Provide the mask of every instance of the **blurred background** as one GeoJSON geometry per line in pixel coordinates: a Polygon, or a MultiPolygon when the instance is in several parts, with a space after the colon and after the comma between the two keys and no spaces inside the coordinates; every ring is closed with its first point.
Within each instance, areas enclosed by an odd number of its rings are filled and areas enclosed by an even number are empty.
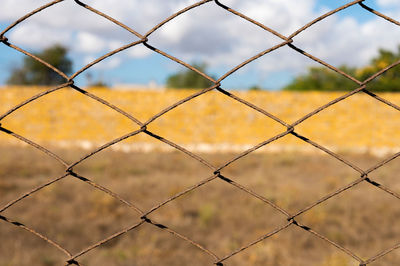
{"type": "MultiPolygon", "coordinates": [[[[291,214],[297,213],[318,200],[360,178],[358,171],[303,140],[310,140],[333,152],[354,166],[365,171],[383,162],[388,162],[369,174],[370,182],[363,182],[302,213],[296,220],[351,252],[352,256],[306,230],[294,225],[227,260],[224,265],[291,265],[354,266],[399,243],[399,164],[396,155],[400,150],[400,125],[399,121],[400,89],[399,67],[395,66],[367,84],[368,93],[360,92],[339,102],[298,124],[294,129],[303,139],[288,134],[223,168],[221,174],[262,196],[291,214]]],[[[214,166],[219,166],[258,144],[285,132],[287,127],[233,98],[240,97],[290,125],[318,108],[358,88],[357,83],[285,45],[248,64],[222,81],[221,86],[225,93],[215,90],[203,94],[162,115],[148,125],[147,130],[203,158],[214,166]]],[[[54,91],[1,118],[0,147],[0,207],[38,186],[65,174],[65,166],[15,136],[21,136],[52,151],[68,163],[72,163],[104,144],[141,128],[128,118],[71,87],[66,87],[54,91]]],[[[75,172],[111,190],[145,211],[212,175],[210,168],[168,144],[142,132],[96,154],[74,167],[75,172]]],[[[287,216],[235,186],[217,178],[158,209],[148,217],[186,236],[222,257],[287,223],[287,216]]],[[[213,85],[211,81],[143,45],[139,44],[112,56],[86,70],[74,79],[75,85],[117,106],[144,123],[170,106],[213,85]]],[[[59,244],[73,254],[141,220],[139,215],[109,195],[69,175],[0,212],[1,220],[9,219],[24,224],[59,244]]],[[[216,79],[251,57],[282,42],[278,37],[225,10],[212,1],[193,9],[172,20],[150,35],[148,43],[216,79]]],[[[72,1],[63,1],[34,15],[5,34],[9,41],[70,75],[105,54],[140,39],[72,1]]],[[[295,46],[362,82],[400,59],[400,28],[356,4],[322,20],[293,38],[295,46]]],[[[213,258],[187,242],[159,228],[147,223],[89,252],[77,260],[83,265],[213,265],[213,258]]],[[[2,43],[0,47],[0,115],[33,96],[65,83],[64,79],[37,61],[2,43]]],[[[343,5],[349,1],[227,0],[220,2],[287,36],[319,16],[343,5]]],[[[68,258],[46,242],[10,223],[0,221],[0,266],[23,265],[64,265],[68,258]]],[[[185,0],[110,1],[89,0],[85,3],[109,15],[143,35],[162,20],[197,1],[185,0]]],[[[20,17],[49,1],[2,1],[0,17],[0,32],[20,17]]],[[[365,4],[396,20],[400,19],[400,2],[388,0],[365,0],[365,4]]],[[[375,266],[397,265],[400,260],[400,251],[395,250],[369,264],[375,266]]]]}

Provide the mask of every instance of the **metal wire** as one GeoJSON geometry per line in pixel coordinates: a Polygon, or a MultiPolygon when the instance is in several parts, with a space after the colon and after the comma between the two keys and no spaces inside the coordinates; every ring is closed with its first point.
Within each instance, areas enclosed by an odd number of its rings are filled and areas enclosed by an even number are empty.
{"type": "Polygon", "coordinates": [[[84,156],[76,162],[68,163],[51,151],[27,138],[9,130],[0,124],[0,131],[16,138],[37,149],[56,160],[65,167],[65,173],[61,176],[53,179],[35,188],[10,202],[0,209],[0,220],[25,230],[42,239],[59,250],[66,255],[65,261],[67,265],[79,265],[79,258],[86,253],[103,245],[109,241],[138,228],[145,224],[149,224],[172,234],[180,239],[191,244],[212,258],[215,265],[223,265],[224,261],[262,241],[291,227],[296,227],[320,238],[359,262],[360,266],[367,265],[400,248],[400,243],[364,260],[348,249],[305,225],[301,224],[295,219],[300,215],[336,196],[363,183],[368,184],[400,200],[400,195],[370,178],[369,174],[400,156],[400,152],[385,159],[369,169],[364,170],[336,153],[296,132],[296,127],[311,117],[328,108],[356,94],[365,94],[399,111],[400,107],[386,99],[367,90],[366,85],[371,81],[399,64],[399,60],[363,81],[358,80],[339,69],[297,47],[293,38],[305,31],[314,24],[319,22],[332,15],[357,4],[362,8],[398,26],[399,22],[365,5],[362,0],[352,1],[313,20],[297,30],[293,34],[286,36],[251,18],[221,3],[217,0],[204,0],[184,8],[157,24],[146,33],[141,34],[111,17],[78,0],[73,0],[77,5],[112,22],[138,38],[138,40],[108,53],[85,66],[69,77],[60,70],[29,52],[15,45],[6,37],[6,33],[28,18],[65,0],[55,0],[25,15],[13,23],[0,33],[0,42],[30,57],[46,66],[65,79],[65,83],[36,95],[15,106],[0,116],[0,121],[22,107],[44,96],[68,87],[75,91],[93,99],[113,110],[125,116],[141,128],[109,142],[84,156]],[[254,151],[288,135],[292,135],[320,150],[355,170],[360,174],[359,178],[303,208],[295,213],[291,213],[269,200],[246,187],[222,175],[221,171],[229,165],[254,151]],[[119,195],[74,171],[74,167],[103,150],[113,145],[138,134],[145,134],[179,150],[210,169],[210,176],[156,205],[148,210],[142,210],[133,203],[124,199],[119,195]],[[226,255],[219,256],[199,243],[163,224],[158,223],[148,217],[151,213],[155,212],[168,203],[217,179],[219,179],[245,192],[249,197],[253,197],[276,209],[286,217],[281,226],[226,255]],[[222,88],[221,81],[233,74],[239,69],[265,55],[286,46],[347,78],[357,84],[358,88],[329,102],[290,124],[259,107],[222,88]],[[156,114],[147,121],[143,122],[113,104],[77,86],[74,82],[75,78],[101,61],[131,47],[142,45],[150,50],[163,56],[197,73],[212,82],[212,86],[195,93],[177,102],[156,114]],[[51,239],[29,227],[2,215],[4,211],[48,186],[67,178],[75,178],[111,196],[130,208],[141,217],[141,221],[126,228],[74,254],[51,239]],[[173,109],[211,91],[217,91],[283,125],[287,129],[275,136],[260,143],[218,166],[211,163],[199,156],[175,143],[155,134],[147,129],[148,125],[173,109]],[[281,43],[271,48],[268,48],[238,65],[216,80],[187,63],[149,44],[150,36],[170,21],[183,14],[205,4],[213,5],[245,20],[282,39],[281,43]]]}

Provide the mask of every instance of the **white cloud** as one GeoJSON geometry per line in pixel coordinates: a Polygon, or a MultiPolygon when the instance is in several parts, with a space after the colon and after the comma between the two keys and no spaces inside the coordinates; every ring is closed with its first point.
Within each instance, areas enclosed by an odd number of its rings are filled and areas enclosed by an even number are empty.
{"type": "MultiPolygon", "coordinates": [[[[283,41],[278,38],[251,24],[219,7],[212,1],[173,20],[150,36],[149,43],[187,61],[198,59],[204,60],[213,66],[231,67],[263,50],[283,41]]],[[[31,49],[40,49],[50,44],[60,42],[69,46],[72,51],[92,60],[100,55],[137,40],[134,36],[110,22],[78,5],[73,1],[64,1],[34,16],[18,26],[7,35],[12,43],[31,49]]],[[[296,45],[334,65],[346,64],[359,65],[365,64],[374,55],[379,47],[394,49],[397,45],[396,40],[400,39],[400,29],[395,26],[388,26],[388,22],[371,16],[371,20],[361,22],[354,18],[335,15],[313,26],[295,38],[296,45]]],[[[221,0],[222,3],[240,11],[287,36],[300,27],[321,14],[322,7],[316,8],[317,0],[294,1],[290,0],[221,0]]],[[[140,33],[144,34],[159,22],[180,9],[196,2],[195,0],[120,0],[117,5],[115,0],[86,0],[84,2],[117,19],[140,33]]],[[[268,55],[268,63],[255,63],[250,67],[269,72],[280,70],[300,71],[313,62],[304,57],[293,61],[292,53],[275,52],[268,55]]],[[[2,0],[0,17],[0,21],[11,22],[27,12],[47,2],[47,0],[2,0]]],[[[141,44],[128,50],[127,55],[133,58],[145,58],[153,53],[141,44]]],[[[400,5],[398,0],[377,0],[377,4],[394,14],[400,14],[400,5]]],[[[117,67],[125,58],[116,57],[105,61],[103,68],[117,67]]],[[[367,12],[360,8],[359,12],[367,12]]]]}
{"type": "Polygon", "coordinates": [[[388,7],[386,6],[392,7],[393,5],[397,5],[397,7],[400,3],[399,4],[398,0],[377,0],[378,5],[382,6],[383,7],[388,7]]]}
{"type": "Polygon", "coordinates": [[[106,46],[106,42],[101,38],[91,33],[87,32],[79,32],[77,35],[77,41],[76,50],[82,52],[91,53],[95,53],[103,51],[106,46]]]}
{"type": "Polygon", "coordinates": [[[113,57],[106,61],[105,62],[104,64],[100,63],[99,66],[100,67],[108,69],[112,69],[117,67],[122,63],[122,59],[121,58],[117,56],[118,57],[113,57]]]}
{"type": "Polygon", "coordinates": [[[11,33],[9,37],[11,40],[15,40],[20,45],[31,47],[38,49],[44,48],[52,44],[63,44],[68,45],[72,39],[71,33],[67,31],[49,27],[42,27],[35,23],[30,23],[17,28],[13,31],[11,33]]]}
{"type": "Polygon", "coordinates": [[[109,49],[114,50],[115,50],[123,46],[125,44],[121,41],[117,40],[109,40],[107,44],[109,49]]]}

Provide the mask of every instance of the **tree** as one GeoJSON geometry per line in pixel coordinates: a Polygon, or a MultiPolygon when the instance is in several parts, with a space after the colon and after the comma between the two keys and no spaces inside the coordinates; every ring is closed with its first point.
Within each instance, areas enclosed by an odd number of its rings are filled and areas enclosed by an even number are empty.
{"type": "MultiPolygon", "coordinates": [[[[355,89],[358,85],[342,75],[338,74],[331,70],[325,67],[311,67],[306,74],[297,77],[283,90],[302,91],[316,90],[325,91],[346,91],[355,89]]],[[[396,53],[382,49],[379,50],[378,56],[374,57],[367,66],[359,68],[354,68],[346,66],[341,66],[339,69],[361,81],[366,79],[393,63],[400,59],[400,45],[396,53]]],[[[397,66],[384,73],[369,83],[368,84],[368,89],[375,91],[400,91],[400,67],[397,66]]]]}
{"type": "MultiPolygon", "coordinates": [[[[7,82],[8,84],[13,85],[54,85],[59,84],[65,82],[65,79],[51,69],[31,57],[25,57],[23,63],[23,65],[19,68],[15,68],[12,72],[7,82]]],[[[72,72],[72,62],[67,56],[67,49],[60,45],[55,45],[48,48],[39,53],[37,53],[34,55],[47,62],[61,71],[68,75],[72,72]]]]}
{"type": "MultiPolygon", "coordinates": [[[[337,91],[350,90],[354,89],[357,85],[352,81],[345,77],[327,68],[323,67],[310,67],[307,74],[296,77],[293,82],[284,88],[284,90],[299,91],[337,91]]],[[[354,68],[350,68],[346,66],[342,66],[338,68],[349,75],[354,75],[356,71],[354,68]]]]}
{"type": "Polygon", "coordinates": [[[264,89],[260,88],[262,87],[258,85],[254,85],[250,87],[249,90],[250,91],[261,91],[264,89]]]}
{"type": "MultiPolygon", "coordinates": [[[[365,67],[358,70],[358,75],[360,80],[364,80],[383,69],[399,60],[400,60],[400,46],[397,47],[397,53],[383,49],[379,49],[379,55],[371,60],[370,65],[365,67]]],[[[400,91],[400,67],[399,65],[392,68],[388,71],[379,76],[368,84],[368,86],[371,90],[378,91],[400,91]]]]}
{"type": "MultiPolygon", "coordinates": [[[[207,79],[195,72],[189,69],[186,70],[181,72],[179,72],[168,77],[167,82],[166,84],[167,88],[180,89],[198,89],[211,87],[214,84],[209,80],[207,79]]],[[[203,63],[201,63],[201,64],[196,63],[192,66],[205,74],[207,65],[203,63]]]]}

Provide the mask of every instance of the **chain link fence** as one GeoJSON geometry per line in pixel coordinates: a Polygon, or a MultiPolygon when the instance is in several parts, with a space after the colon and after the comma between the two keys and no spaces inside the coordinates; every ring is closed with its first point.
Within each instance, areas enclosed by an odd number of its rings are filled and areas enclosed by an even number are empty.
{"type": "Polygon", "coordinates": [[[400,26],[399,22],[365,5],[363,0],[352,1],[313,20],[297,30],[288,37],[223,4],[217,0],[204,0],[188,6],[167,18],[155,26],[146,33],[142,34],[113,18],[78,0],[73,1],[78,5],[114,23],[140,39],[106,54],[69,76],[47,62],[27,51],[15,45],[5,36],[9,31],[28,18],[65,0],[55,0],[25,15],[6,28],[0,35],[1,43],[34,59],[51,69],[65,79],[65,83],[42,92],[17,105],[0,116],[0,121],[22,107],[44,96],[65,88],[70,88],[77,92],[93,99],[126,117],[136,124],[140,126],[140,129],[113,140],[89,153],[77,161],[70,163],[44,147],[23,136],[11,131],[4,125],[0,125],[0,132],[10,135],[30,145],[56,160],[66,168],[64,174],[37,187],[19,197],[0,208],[0,220],[25,230],[42,239],[65,254],[66,265],[80,265],[79,260],[81,256],[106,244],[106,243],[146,224],[154,226],[161,230],[169,232],[181,240],[191,244],[212,258],[215,265],[223,265],[226,260],[277,234],[291,227],[296,227],[318,237],[359,262],[359,266],[364,266],[376,261],[400,247],[400,243],[384,250],[379,251],[365,260],[356,255],[353,251],[348,249],[296,220],[298,216],[310,210],[324,202],[362,183],[366,183],[400,200],[399,194],[371,179],[369,174],[400,156],[400,152],[389,157],[368,169],[362,169],[347,159],[312,140],[296,132],[296,127],[308,119],[316,115],[320,112],[356,94],[365,94],[399,111],[400,107],[386,99],[368,90],[366,85],[387,71],[398,65],[400,61],[395,62],[363,81],[357,79],[337,68],[297,47],[293,39],[313,25],[336,13],[340,12],[352,6],[357,5],[391,23],[400,26]],[[290,213],[270,200],[258,194],[246,187],[221,174],[221,170],[251,153],[287,135],[292,135],[350,167],[359,173],[359,178],[294,213],[290,213]],[[153,208],[145,210],[139,209],[133,202],[129,202],[119,195],[82,175],[75,171],[74,167],[96,154],[126,139],[140,134],[145,134],[160,141],[189,156],[210,169],[210,176],[196,184],[159,203],[155,203],[153,208]],[[267,54],[288,45],[288,47],[354,82],[358,88],[321,106],[293,123],[289,124],[265,110],[243,99],[221,87],[221,82],[241,68],[267,54]],[[86,183],[98,190],[108,194],[130,208],[141,217],[141,221],[126,228],[86,248],[75,254],[70,253],[67,249],[46,236],[23,224],[3,215],[6,210],[48,186],[67,178],[74,178],[86,183]],[[197,92],[177,102],[143,122],[113,104],[74,84],[74,79],[81,74],[103,60],[131,47],[143,45],[153,52],[161,55],[197,73],[212,82],[212,86],[197,92]],[[217,179],[225,181],[227,186],[233,186],[247,193],[248,197],[253,197],[276,209],[286,217],[281,226],[238,248],[231,253],[220,256],[194,240],[169,227],[149,218],[150,214],[155,212],[168,203],[217,179]],[[212,91],[217,91],[283,125],[287,129],[277,135],[262,142],[220,165],[214,165],[198,155],[167,139],[148,130],[148,125],[175,108],[193,99],[212,91]],[[149,39],[153,33],[170,21],[191,10],[206,4],[213,5],[226,11],[273,34],[283,41],[279,44],[259,53],[238,65],[219,78],[215,79],[193,67],[189,64],[149,44],[149,39]]]}

